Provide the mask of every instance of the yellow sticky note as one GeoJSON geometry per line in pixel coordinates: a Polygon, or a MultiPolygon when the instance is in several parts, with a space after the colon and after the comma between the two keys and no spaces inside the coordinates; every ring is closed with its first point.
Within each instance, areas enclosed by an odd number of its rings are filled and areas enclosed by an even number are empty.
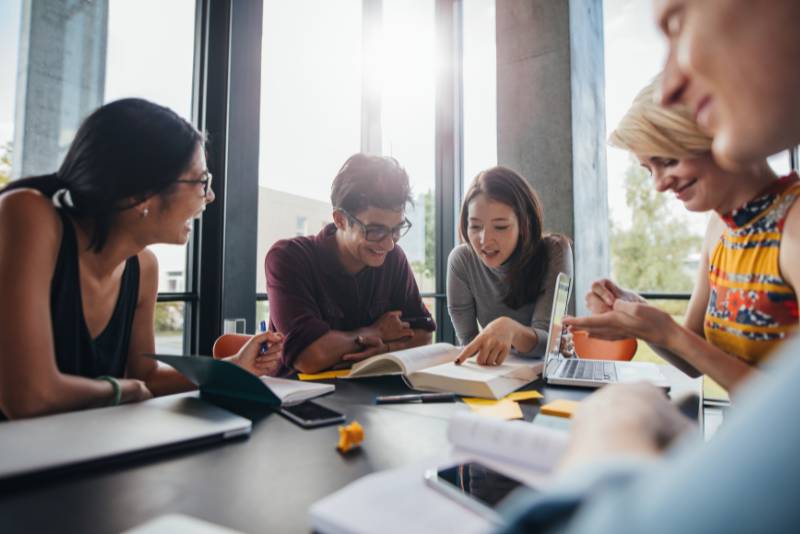
{"type": "Polygon", "coordinates": [[[528,391],[524,391],[514,392],[507,395],[504,399],[509,399],[515,401],[520,401],[533,400],[543,398],[543,395],[539,391],[533,390],[528,391]]]}
{"type": "Polygon", "coordinates": [[[560,417],[570,418],[578,407],[579,402],[570,400],[560,399],[551,402],[542,406],[540,410],[540,414],[550,415],[560,417]]]}
{"type": "Polygon", "coordinates": [[[523,414],[518,402],[507,399],[495,400],[472,398],[463,398],[464,402],[469,406],[472,411],[480,415],[506,420],[523,418],[523,414]]]}
{"type": "Polygon", "coordinates": [[[335,370],[323,372],[322,373],[310,374],[298,373],[298,380],[308,381],[321,380],[332,379],[348,375],[350,371],[347,369],[340,370],[335,370]]]}

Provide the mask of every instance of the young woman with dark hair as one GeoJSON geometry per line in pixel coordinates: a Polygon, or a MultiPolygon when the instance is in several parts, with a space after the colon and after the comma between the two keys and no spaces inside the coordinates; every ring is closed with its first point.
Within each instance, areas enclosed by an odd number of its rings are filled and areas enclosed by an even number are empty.
{"type": "MultiPolygon", "coordinates": [[[[169,109],[140,99],[124,99],[105,105],[90,115],[81,125],[58,172],[16,181],[0,192],[0,291],[4,296],[0,311],[0,417],[19,418],[141,400],[157,395],[192,389],[192,385],[172,369],[161,367],[142,353],[154,352],[154,316],[158,283],[157,257],[146,246],[157,243],[186,244],[195,218],[200,217],[206,205],[214,200],[201,133],[169,109]]],[[[231,361],[259,374],[270,371],[277,361],[281,337],[275,333],[255,336],[231,361]],[[258,354],[261,342],[273,343],[266,355],[258,354]]]]}
{"type": "Polygon", "coordinates": [[[500,365],[512,351],[521,356],[541,356],[546,348],[548,323],[556,278],[561,271],[572,275],[573,265],[571,246],[568,239],[559,235],[545,233],[543,229],[543,211],[537,194],[523,178],[509,168],[495,167],[482,172],[476,177],[465,196],[461,211],[459,229],[462,244],[452,251],[448,260],[447,292],[448,308],[460,344],[466,345],[458,358],[457,363],[477,354],[477,362],[482,365],[500,365]]]}

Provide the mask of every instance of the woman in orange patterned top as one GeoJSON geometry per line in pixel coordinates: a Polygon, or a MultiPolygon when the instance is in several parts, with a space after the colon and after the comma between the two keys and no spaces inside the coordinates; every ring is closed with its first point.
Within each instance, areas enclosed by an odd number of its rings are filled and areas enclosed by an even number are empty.
{"type": "Polygon", "coordinates": [[[800,282],[800,263],[789,260],[800,255],[800,209],[795,201],[800,193],[800,180],[795,172],[779,179],[765,162],[736,172],[726,171],[716,164],[710,153],[712,139],[699,130],[687,108],[662,108],[654,100],[658,79],[641,91],[609,140],[612,145],[630,150],[653,177],[658,192],[672,191],[690,212],[712,211],[702,248],[701,266],[682,327],[666,313],[650,305],[637,294],[620,288],[610,280],[596,280],[586,299],[593,316],[565,319],[565,324],[588,331],[594,337],[617,339],[635,336],[648,342],[655,350],[680,367],[686,363],[715,380],[728,390],[733,389],[767,358],[776,345],[786,338],[798,326],[798,306],[795,288],[800,282]]]}

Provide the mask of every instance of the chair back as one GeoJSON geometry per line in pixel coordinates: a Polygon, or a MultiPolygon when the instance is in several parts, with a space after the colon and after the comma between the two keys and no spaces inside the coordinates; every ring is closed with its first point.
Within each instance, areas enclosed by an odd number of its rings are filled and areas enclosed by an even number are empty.
{"type": "Polygon", "coordinates": [[[212,354],[215,359],[221,359],[226,358],[235,354],[249,341],[252,336],[247,334],[238,334],[231,333],[227,334],[224,334],[217,339],[214,344],[212,350],[212,354]]]}
{"type": "Polygon", "coordinates": [[[590,359],[612,360],[621,361],[628,361],[632,359],[636,353],[638,345],[636,338],[630,338],[621,340],[609,341],[590,337],[586,331],[575,330],[573,333],[573,341],[576,354],[580,357],[590,359]]]}

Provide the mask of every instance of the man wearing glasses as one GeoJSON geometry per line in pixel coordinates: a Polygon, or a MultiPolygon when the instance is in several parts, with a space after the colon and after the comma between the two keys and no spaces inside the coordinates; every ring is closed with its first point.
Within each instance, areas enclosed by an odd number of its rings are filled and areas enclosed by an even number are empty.
{"type": "Polygon", "coordinates": [[[335,178],[331,190],[334,223],[328,225],[316,236],[298,237],[277,242],[268,252],[265,263],[270,310],[270,329],[285,334],[283,358],[279,375],[294,372],[315,373],[332,368],[346,367],[369,356],[430,343],[435,324],[420,297],[418,288],[405,254],[395,244],[412,227],[405,215],[405,205],[412,200],[408,175],[394,158],[356,154],[347,160],[335,178]]]}

